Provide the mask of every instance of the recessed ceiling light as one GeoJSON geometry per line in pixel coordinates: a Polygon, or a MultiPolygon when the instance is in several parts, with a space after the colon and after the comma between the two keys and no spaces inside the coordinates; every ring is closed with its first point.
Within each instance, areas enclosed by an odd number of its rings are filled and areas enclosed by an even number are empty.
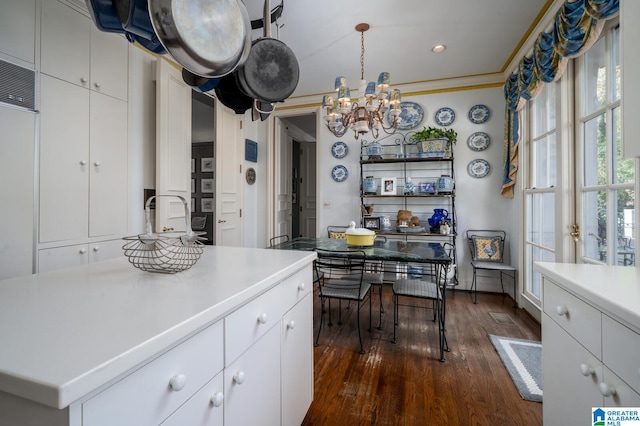
{"type": "Polygon", "coordinates": [[[446,46],[444,45],[437,45],[433,47],[432,50],[435,53],[439,53],[443,52],[446,48],[446,46]]]}

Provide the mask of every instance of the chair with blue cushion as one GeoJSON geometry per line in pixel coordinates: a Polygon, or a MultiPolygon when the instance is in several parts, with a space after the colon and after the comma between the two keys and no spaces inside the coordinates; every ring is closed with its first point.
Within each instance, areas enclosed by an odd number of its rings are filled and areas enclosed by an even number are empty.
{"type": "Polygon", "coordinates": [[[517,307],[516,290],[516,268],[504,262],[504,253],[506,237],[506,232],[502,230],[466,230],[466,236],[471,255],[471,263],[473,270],[473,275],[472,284],[469,292],[474,294],[474,304],[477,304],[477,285],[478,271],[490,271],[499,273],[501,286],[503,294],[505,294],[504,290],[503,275],[509,276],[513,279],[514,291],[514,307],[517,307]]]}

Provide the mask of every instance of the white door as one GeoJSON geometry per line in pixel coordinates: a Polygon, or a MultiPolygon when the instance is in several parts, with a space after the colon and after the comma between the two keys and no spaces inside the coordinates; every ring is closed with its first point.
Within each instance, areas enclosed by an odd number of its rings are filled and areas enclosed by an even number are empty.
{"type": "MultiPolygon", "coordinates": [[[[176,195],[181,196],[189,203],[191,196],[190,180],[191,172],[191,87],[184,83],[180,71],[160,57],[156,63],[156,195],[176,195]]],[[[161,197],[156,200],[156,207],[155,214],[157,231],[170,230],[185,230],[186,221],[183,202],[174,197],[161,197]]]]}
{"type": "Polygon", "coordinates": [[[215,244],[223,246],[243,246],[243,232],[242,217],[244,172],[242,166],[244,147],[244,134],[241,117],[236,114],[216,100],[215,107],[216,142],[215,207],[214,217],[216,217],[215,244]]]}
{"type": "Polygon", "coordinates": [[[274,157],[279,163],[275,168],[276,172],[275,177],[276,212],[275,229],[274,235],[287,235],[291,236],[292,226],[292,196],[291,181],[292,159],[292,137],[287,133],[286,128],[278,117],[274,120],[276,140],[274,157]]]}
{"type": "Polygon", "coordinates": [[[300,170],[298,180],[300,213],[299,218],[300,234],[305,237],[315,237],[316,229],[316,143],[306,142],[301,144],[300,170]]]}

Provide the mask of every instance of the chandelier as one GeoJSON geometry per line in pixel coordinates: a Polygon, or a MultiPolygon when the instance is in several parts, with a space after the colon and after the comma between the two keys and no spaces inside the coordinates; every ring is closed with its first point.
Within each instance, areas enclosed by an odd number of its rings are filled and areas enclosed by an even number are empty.
{"type": "Polygon", "coordinates": [[[401,94],[399,89],[389,90],[390,76],[388,72],[381,72],[378,77],[377,83],[372,81],[368,83],[364,80],[364,33],[371,27],[366,23],[360,23],[355,28],[361,35],[361,50],[360,61],[361,79],[358,94],[359,98],[352,99],[350,91],[345,78],[340,76],[335,79],[336,100],[332,95],[324,95],[322,105],[325,112],[324,118],[328,129],[337,137],[342,137],[350,128],[354,133],[354,139],[371,131],[373,138],[378,138],[381,130],[388,134],[394,133],[401,120],[400,115],[401,94]],[[387,125],[385,125],[384,117],[388,110],[387,125]]]}

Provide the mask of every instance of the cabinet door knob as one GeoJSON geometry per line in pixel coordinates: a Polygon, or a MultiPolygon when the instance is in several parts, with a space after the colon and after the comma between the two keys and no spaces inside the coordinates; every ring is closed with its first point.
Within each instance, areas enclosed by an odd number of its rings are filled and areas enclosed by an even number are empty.
{"type": "Polygon", "coordinates": [[[80,80],[80,82],[84,84],[87,83],[88,80],[84,77],[81,77],[80,80]]]}
{"type": "Polygon", "coordinates": [[[89,163],[85,160],[82,160],[78,163],[82,166],[85,166],[89,163]]]}
{"type": "Polygon", "coordinates": [[[101,86],[101,84],[97,82],[94,83],[95,88],[99,89],[101,86]]]}
{"type": "Polygon", "coordinates": [[[588,377],[589,376],[593,375],[595,372],[595,370],[590,366],[584,363],[581,363],[579,366],[580,373],[584,376],[588,377]]]}
{"type": "Polygon", "coordinates": [[[84,254],[86,253],[86,249],[84,248],[82,248],[79,250],[79,254],[84,254]]]}
{"type": "Polygon", "coordinates": [[[605,397],[609,397],[615,395],[616,395],[617,391],[614,387],[603,382],[601,382],[598,387],[601,394],[605,397]]]}
{"type": "Polygon", "coordinates": [[[294,329],[295,327],[295,322],[294,320],[290,320],[287,324],[287,328],[290,329],[294,329]]]}
{"type": "Polygon", "coordinates": [[[93,249],[94,252],[96,252],[100,251],[100,246],[95,246],[93,249]]]}
{"type": "Polygon", "coordinates": [[[258,323],[262,324],[266,324],[268,317],[266,313],[263,313],[259,315],[257,319],[258,323]]]}
{"type": "Polygon", "coordinates": [[[94,164],[97,168],[98,167],[101,165],[100,161],[95,161],[94,164]]]}
{"type": "Polygon", "coordinates": [[[186,384],[186,376],[183,374],[179,374],[177,375],[172,377],[169,382],[172,389],[172,390],[177,391],[181,391],[184,387],[186,384]]]}
{"type": "Polygon", "coordinates": [[[298,290],[300,291],[304,291],[305,289],[305,284],[306,283],[302,282],[298,285],[298,290]]]}
{"type": "Polygon", "coordinates": [[[243,371],[239,371],[234,374],[233,379],[234,382],[239,385],[243,384],[243,383],[245,379],[245,374],[243,371]]]}
{"type": "Polygon", "coordinates": [[[216,393],[210,397],[210,400],[214,407],[219,407],[222,405],[224,398],[224,396],[222,392],[218,392],[216,393]]]}
{"type": "Polygon", "coordinates": [[[556,307],[556,311],[559,316],[564,316],[568,314],[568,309],[567,307],[563,305],[560,305],[556,307]]]}

